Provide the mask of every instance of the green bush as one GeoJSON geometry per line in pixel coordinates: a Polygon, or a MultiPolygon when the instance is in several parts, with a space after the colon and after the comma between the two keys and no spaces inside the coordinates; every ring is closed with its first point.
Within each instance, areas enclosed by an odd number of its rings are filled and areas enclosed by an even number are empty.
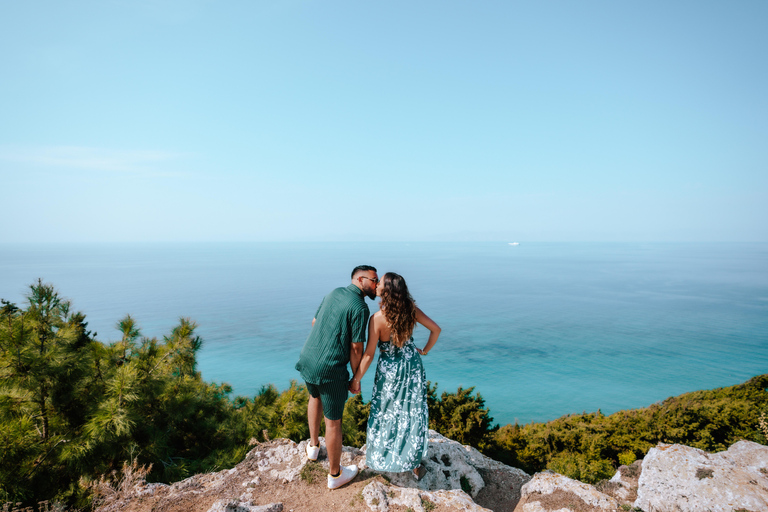
{"type": "Polygon", "coordinates": [[[737,441],[744,439],[765,443],[765,438],[759,430],[759,414],[768,404],[768,375],[760,375],[741,385],[711,390],[694,392],[670,398],[646,408],[619,412],[606,416],[599,412],[565,416],[549,422],[524,425],[507,425],[492,433],[484,453],[496,459],[531,473],[548,468],[593,484],[609,472],[607,463],[614,468],[643,456],[660,442],[683,444],[711,452],[721,451],[737,441]]]}
{"type": "Polygon", "coordinates": [[[596,457],[585,453],[561,452],[553,456],[548,463],[547,468],[558,473],[573,479],[585,482],[595,483],[602,480],[611,478],[615,472],[614,466],[610,460],[602,459],[596,457]]]}
{"type": "Polygon", "coordinates": [[[637,460],[634,452],[630,451],[626,451],[618,454],[618,462],[620,465],[624,465],[628,466],[637,460]]]}
{"type": "Polygon", "coordinates": [[[370,404],[363,403],[361,394],[356,394],[347,400],[344,410],[342,423],[343,437],[344,444],[359,448],[363,446],[366,442],[366,434],[367,424],[370,408],[370,404]]]}
{"type": "Polygon", "coordinates": [[[474,386],[466,389],[459,387],[456,393],[443,392],[439,400],[436,395],[437,383],[433,385],[428,382],[429,427],[447,437],[461,443],[484,449],[490,439],[488,435],[499,427],[491,427],[493,420],[485,406],[484,400],[479,393],[473,395],[474,386]]]}

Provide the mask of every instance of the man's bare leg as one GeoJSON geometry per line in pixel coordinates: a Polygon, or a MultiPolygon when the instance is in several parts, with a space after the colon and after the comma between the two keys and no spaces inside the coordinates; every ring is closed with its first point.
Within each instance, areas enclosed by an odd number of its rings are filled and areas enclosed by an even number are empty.
{"type": "Polygon", "coordinates": [[[322,403],[319,397],[314,397],[310,396],[309,399],[307,411],[310,436],[310,446],[319,446],[319,437],[321,422],[323,415],[323,410],[322,403]]]}
{"type": "Polygon", "coordinates": [[[326,446],[329,463],[329,471],[331,475],[338,475],[340,471],[340,463],[342,447],[342,420],[330,420],[325,417],[325,422],[326,430],[325,434],[326,446]]]}

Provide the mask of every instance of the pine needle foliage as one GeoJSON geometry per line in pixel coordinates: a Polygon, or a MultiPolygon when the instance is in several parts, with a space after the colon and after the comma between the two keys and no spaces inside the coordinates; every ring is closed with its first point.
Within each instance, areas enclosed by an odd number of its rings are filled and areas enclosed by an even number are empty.
{"type": "Polygon", "coordinates": [[[88,332],[84,314],[72,312],[70,303],[51,286],[39,280],[31,286],[26,308],[4,301],[0,305],[0,500],[28,504],[54,499],[79,508],[88,506],[94,484],[103,476],[119,472],[126,461],[148,468],[147,481],[174,482],[196,473],[231,467],[242,460],[248,449],[248,440],[267,430],[269,437],[287,437],[297,441],[308,436],[306,409],[308,397],[305,387],[293,382],[282,394],[269,385],[253,398],[233,396],[230,385],[205,382],[197,370],[196,356],[204,341],[196,334],[197,324],[185,317],[161,340],[143,337],[137,321],[129,315],[117,322],[118,341],[103,344],[88,332]]]}

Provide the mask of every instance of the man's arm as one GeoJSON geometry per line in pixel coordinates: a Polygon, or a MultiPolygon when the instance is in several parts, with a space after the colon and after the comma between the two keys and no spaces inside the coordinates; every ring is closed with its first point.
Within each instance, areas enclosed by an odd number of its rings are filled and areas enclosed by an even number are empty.
{"type": "Polygon", "coordinates": [[[372,315],[369,322],[368,333],[368,340],[366,348],[361,359],[360,365],[353,375],[352,381],[350,384],[349,391],[355,394],[359,394],[361,390],[361,379],[370,366],[374,358],[378,343],[379,333],[377,327],[377,323],[375,320],[376,315],[372,315]]]}
{"type": "Polygon", "coordinates": [[[350,319],[350,324],[349,326],[351,339],[350,340],[350,363],[353,376],[357,371],[362,357],[364,346],[366,330],[369,320],[369,311],[366,305],[365,307],[354,312],[354,314],[350,319]]]}
{"type": "Polygon", "coordinates": [[[357,371],[362,358],[363,350],[364,343],[351,343],[350,359],[350,363],[353,377],[357,371]]]}

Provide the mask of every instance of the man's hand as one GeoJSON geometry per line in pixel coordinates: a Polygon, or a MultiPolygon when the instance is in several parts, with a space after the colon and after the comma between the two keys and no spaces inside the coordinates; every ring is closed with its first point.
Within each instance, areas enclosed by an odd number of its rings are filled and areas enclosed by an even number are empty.
{"type": "Polygon", "coordinates": [[[360,394],[361,392],[361,386],[359,382],[355,382],[354,380],[351,380],[349,384],[348,391],[352,393],[353,394],[360,394]]]}

